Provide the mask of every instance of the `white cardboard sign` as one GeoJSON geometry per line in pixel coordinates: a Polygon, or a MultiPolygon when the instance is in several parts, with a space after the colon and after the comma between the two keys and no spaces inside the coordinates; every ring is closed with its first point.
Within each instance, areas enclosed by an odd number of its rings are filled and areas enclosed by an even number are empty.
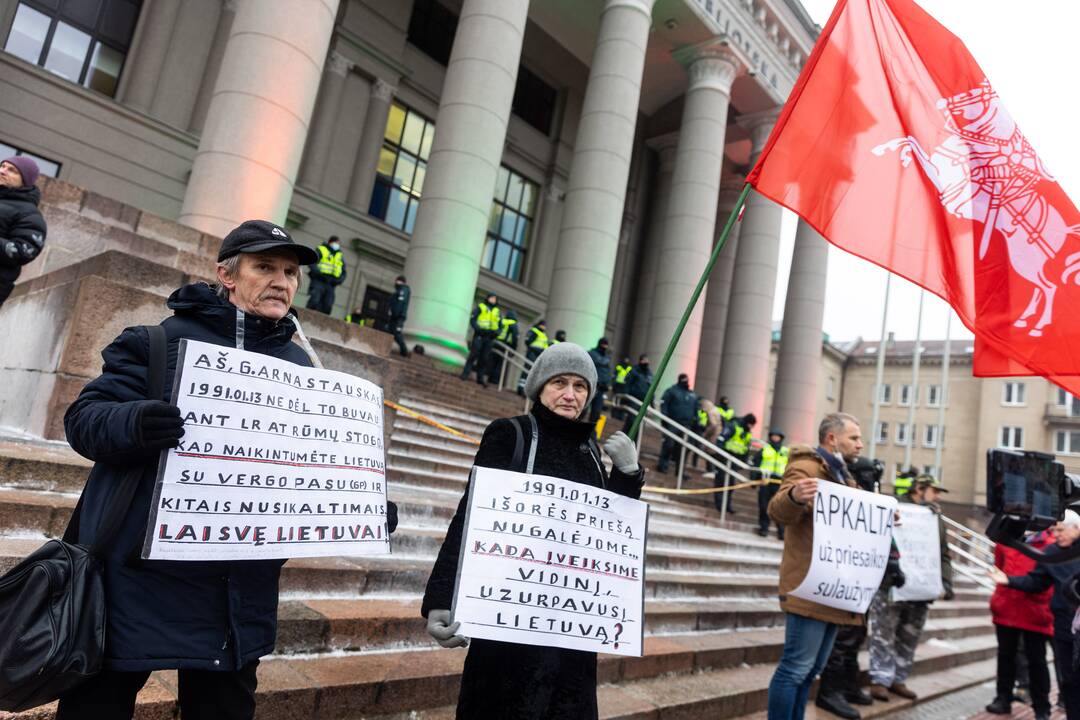
{"type": "Polygon", "coordinates": [[[142,553],[143,558],[170,560],[240,560],[322,556],[388,554],[390,549],[387,529],[382,390],[372,383],[337,371],[304,367],[270,356],[192,340],[181,340],[172,395],[185,420],[185,434],[177,448],[168,450],[161,462],[142,553]]]}
{"type": "Polygon", "coordinates": [[[452,610],[453,620],[462,622],[459,632],[466,637],[641,657],[643,637],[644,578],[648,504],[607,491],[558,478],[476,467],[473,474],[452,610]]]}
{"type": "Polygon", "coordinates": [[[859,614],[865,613],[882,580],[889,555],[897,500],[891,497],[868,492],[829,481],[819,480],[813,511],[814,530],[811,564],[804,580],[790,595],[859,614]]]}
{"type": "Polygon", "coordinates": [[[937,516],[930,508],[908,503],[899,503],[901,522],[894,530],[894,536],[900,555],[900,566],[905,576],[905,584],[899,588],[892,588],[892,599],[896,601],[927,601],[936,599],[944,593],[941,578],[939,527],[937,516]]]}

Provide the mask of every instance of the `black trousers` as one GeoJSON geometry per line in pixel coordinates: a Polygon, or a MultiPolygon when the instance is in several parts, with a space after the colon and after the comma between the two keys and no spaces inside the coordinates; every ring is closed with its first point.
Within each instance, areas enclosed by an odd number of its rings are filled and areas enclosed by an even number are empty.
{"type": "MultiPolygon", "coordinates": [[[[666,436],[665,435],[661,445],[660,457],[658,458],[657,468],[659,472],[666,472],[668,465],[673,459],[677,462],[677,456],[679,455],[680,449],[676,441],[666,436]]],[[[684,429],[680,436],[685,440],[689,435],[689,429],[687,425],[683,425],[684,429]]],[[[664,428],[670,430],[670,426],[664,428]]]]}
{"type": "Polygon", "coordinates": [[[318,279],[312,275],[310,282],[308,302],[306,308],[314,310],[326,314],[330,314],[333,308],[335,292],[335,286],[328,282],[318,279]]]}
{"type": "MultiPolygon", "coordinates": [[[[489,360],[487,372],[487,378],[489,383],[497,384],[501,375],[504,359],[503,355],[493,350],[489,355],[489,360]]],[[[510,348],[509,345],[500,341],[496,341],[492,346],[498,345],[504,348],[510,348]]],[[[508,365],[508,375],[510,371],[508,365]]]]}
{"type": "MultiPolygon", "coordinates": [[[[531,346],[526,348],[525,355],[526,353],[526,359],[530,362],[534,361],[541,354],[542,350],[531,346]]],[[[528,373],[523,370],[519,378],[517,385],[518,390],[524,393],[524,390],[528,373]]]]}
{"type": "Polygon", "coordinates": [[[409,353],[403,334],[403,330],[405,318],[393,317],[390,321],[390,325],[394,339],[399,349],[401,357],[407,357],[409,353]]]}
{"type": "MultiPolygon", "coordinates": [[[[758,516],[759,528],[763,531],[767,533],[770,525],[770,519],[767,509],[770,502],[779,490],[779,484],[769,483],[758,487],[758,516]]],[[[783,536],[783,527],[777,522],[777,529],[780,536],[783,536]]]]}
{"type": "Polygon", "coordinates": [[[1016,664],[1018,653],[1022,651],[1028,663],[1028,687],[1031,695],[1033,711],[1037,714],[1050,711],[1049,693],[1050,687],[1049,671],[1046,659],[1046,636],[1032,631],[999,625],[995,625],[998,643],[997,660],[997,697],[1011,700],[1016,674],[1016,664]]]}
{"type": "MultiPolygon", "coordinates": [[[[719,512],[725,502],[728,513],[733,511],[732,503],[733,503],[732,497],[734,493],[739,491],[730,490],[725,492],[714,493],[714,505],[719,512]]],[[[718,488],[724,486],[725,477],[727,477],[729,486],[734,486],[740,482],[738,478],[729,476],[722,472],[716,472],[714,479],[714,487],[718,488]]],[[[732,454],[733,457],[745,463],[747,460],[748,454],[738,455],[732,454]]]]}
{"type": "Polygon", "coordinates": [[[596,393],[590,407],[590,413],[589,422],[597,422],[603,413],[606,394],[608,388],[607,384],[598,384],[596,393]]]}
{"type": "Polygon", "coordinates": [[[485,385],[485,376],[489,367],[489,360],[495,337],[489,334],[476,333],[470,347],[470,352],[461,375],[461,379],[467,379],[474,368],[477,374],[477,383],[485,385]]]}
{"type": "MultiPolygon", "coordinates": [[[[250,720],[255,717],[256,672],[259,662],[255,660],[235,672],[220,672],[182,669],[178,671],[178,692],[181,720],[250,720]]],[[[105,670],[60,699],[56,720],[130,720],[133,716],[137,694],[149,678],[150,672],[118,672],[105,670]]]]}
{"type": "Polygon", "coordinates": [[[858,691],[858,653],[867,636],[867,625],[862,625],[847,625],[839,627],[834,645],[822,675],[819,693],[838,692],[842,694],[858,691]]]}
{"type": "MultiPolygon", "coordinates": [[[[1059,694],[1064,700],[1067,720],[1080,720],[1080,675],[1073,662],[1073,640],[1070,629],[1067,624],[1055,622],[1055,632],[1053,643],[1056,662],[1061,676],[1061,681],[1059,685],[1059,694]]],[[[1033,681],[1029,678],[1029,687],[1034,698],[1033,681]]],[[[1032,671],[1029,665],[1029,676],[1032,671]]]]}

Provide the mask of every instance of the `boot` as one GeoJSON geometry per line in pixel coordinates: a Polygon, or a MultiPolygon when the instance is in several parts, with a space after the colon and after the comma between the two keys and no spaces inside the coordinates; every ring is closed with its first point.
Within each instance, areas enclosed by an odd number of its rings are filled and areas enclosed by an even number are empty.
{"type": "Polygon", "coordinates": [[[985,707],[985,709],[988,713],[1002,715],[1011,715],[1011,701],[1007,698],[996,696],[992,702],[985,707]]]}
{"type": "Polygon", "coordinates": [[[816,699],[815,703],[818,707],[846,720],[861,720],[861,714],[849,704],[841,693],[837,691],[829,691],[824,693],[819,693],[816,699]]]}
{"type": "Polygon", "coordinates": [[[911,700],[917,700],[917,694],[911,690],[903,683],[895,683],[888,689],[893,693],[903,698],[911,700]]]}
{"type": "Polygon", "coordinates": [[[876,700],[888,702],[890,698],[888,690],[885,686],[877,684],[872,684],[870,690],[870,695],[876,700]]]}
{"type": "Polygon", "coordinates": [[[768,529],[758,528],[756,532],[759,536],[764,538],[769,536],[768,535],[768,529]]]}
{"type": "Polygon", "coordinates": [[[860,688],[857,688],[844,693],[845,698],[849,703],[859,705],[868,706],[873,704],[873,698],[865,691],[860,688]]]}

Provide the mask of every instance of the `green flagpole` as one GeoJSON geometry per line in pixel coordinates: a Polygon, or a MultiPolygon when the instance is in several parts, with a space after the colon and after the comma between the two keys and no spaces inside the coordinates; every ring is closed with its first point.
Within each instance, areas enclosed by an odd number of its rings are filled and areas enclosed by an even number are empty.
{"type": "Polygon", "coordinates": [[[665,372],[691,313],[697,302],[732,229],[744,205],[752,186],[748,182],[743,188],[729,216],[708,262],[690,298],[689,302],[669,343],[639,410],[629,430],[629,438],[635,439],[645,415],[646,409],[650,406],[659,383],[665,372]]]}

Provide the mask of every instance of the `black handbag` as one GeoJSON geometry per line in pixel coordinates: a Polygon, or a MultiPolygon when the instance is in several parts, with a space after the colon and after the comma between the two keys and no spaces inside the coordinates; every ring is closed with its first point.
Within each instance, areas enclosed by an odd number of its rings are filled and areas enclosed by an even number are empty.
{"type": "MultiPolygon", "coordinates": [[[[101,555],[114,537],[129,509],[141,479],[143,466],[134,466],[126,473],[102,519],[94,542],[88,547],[77,544],[79,521],[83,502],[81,496],[62,539],[49,541],[0,578],[0,710],[22,711],[57,699],[100,671],[104,655],[107,613],[101,555]]],[[[163,397],[166,363],[166,336],[162,326],[147,326],[149,337],[148,398],[163,397]]]]}

